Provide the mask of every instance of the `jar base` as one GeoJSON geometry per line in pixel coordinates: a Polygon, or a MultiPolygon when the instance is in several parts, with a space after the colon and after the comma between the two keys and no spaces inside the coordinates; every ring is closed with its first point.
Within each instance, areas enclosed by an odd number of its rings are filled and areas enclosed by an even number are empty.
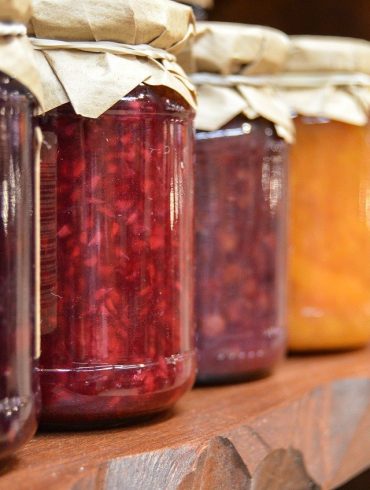
{"type": "Polygon", "coordinates": [[[0,425],[1,429],[0,446],[0,459],[4,460],[10,457],[21,447],[33,437],[37,429],[37,412],[35,398],[31,396],[24,400],[18,397],[15,401],[11,402],[7,399],[0,400],[0,405],[2,409],[0,411],[0,425]],[[3,406],[8,406],[4,411],[3,406]]]}
{"type": "Polygon", "coordinates": [[[198,370],[196,384],[208,384],[212,385],[219,384],[236,383],[246,381],[251,381],[269,376],[275,369],[283,359],[285,352],[285,343],[268,350],[262,347],[253,351],[249,350],[239,351],[239,355],[235,357],[235,352],[227,349],[224,345],[222,351],[219,347],[206,351],[204,350],[199,352],[198,370]]]}
{"type": "Polygon", "coordinates": [[[93,430],[105,430],[128,427],[132,425],[138,425],[153,424],[164,419],[170,418],[173,413],[173,406],[169,406],[168,408],[160,409],[156,411],[135,416],[129,416],[123,419],[117,420],[103,420],[89,421],[85,423],[80,421],[75,422],[71,421],[67,423],[64,421],[56,421],[44,418],[41,419],[39,426],[39,431],[47,433],[48,432],[61,432],[65,433],[72,432],[87,432],[93,430]]]}
{"type": "Polygon", "coordinates": [[[297,355],[298,356],[305,355],[310,356],[319,355],[317,356],[324,355],[337,354],[356,351],[364,349],[369,345],[369,341],[365,343],[351,344],[344,346],[339,346],[335,344],[331,345],[330,344],[326,344],[322,346],[315,345],[307,345],[289,346],[288,353],[293,356],[297,355]]]}
{"type": "Polygon", "coordinates": [[[274,372],[274,368],[270,368],[266,369],[260,369],[255,371],[251,371],[242,373],[219,374],[214,375],[212,374],[208,374],[198,375],[196,381],[196,386],[210,386],[241,383],[245,382],[254,381],[265,378],[269,376],[274,372]]]}
{"type": "Polygon", "coordinates": [[[69,369],[40,369],[43,403],[41,419],[41,426],[50,430],[83,430],[113,427],[128,424],[154,415],[171,408],[182,395],[191,388],[194,382],[195,356],[192,352],[160,359],[160,361],[146,364],[84,367],[76,367],[69,369]]]}

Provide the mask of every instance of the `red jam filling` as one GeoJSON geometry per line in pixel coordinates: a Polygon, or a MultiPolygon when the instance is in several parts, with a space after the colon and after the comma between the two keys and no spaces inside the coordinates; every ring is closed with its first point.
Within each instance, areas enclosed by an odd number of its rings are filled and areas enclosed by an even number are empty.
{"type": "Polygon", "coordinates": [[[191,385],[194,377],[194,360],[192,340],[193,200],[193,156],[192,113],[174,93],[164,89],[151,89],[142,85],[96,120],[77,116],[69,104],[49,113],[41,122],[45,137],[42,160],[42,335],[41,377],[43,397],[43,422],[52,425],[74,425],[115,424],[124,419],[169,408],[191,385]]]}
{"type": "Polygon", "coordinates": [[[208,382],[235,379],[261,374],[270,370],[282,356],[285,342],[283,297],[285,278],[284,246],[285,242],[285,180],[286,144],[276,136],[273,126],[263,119],[248,121],[243,117],[238,117],[219,131],[209,133],[201,132],[197,134],[196,197],[196,295],[197,345],[199,352],[199,381],[208,382]]]}

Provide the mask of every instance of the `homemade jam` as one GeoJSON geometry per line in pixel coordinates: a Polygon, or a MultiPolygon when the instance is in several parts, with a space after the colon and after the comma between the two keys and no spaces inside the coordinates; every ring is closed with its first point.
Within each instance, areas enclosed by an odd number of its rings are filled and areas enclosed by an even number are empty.
{"type": "Polygon", "coordinates": [[[0,180],[1,184],[0,201],[0,392],[0,458],[8,456],[30,439],[37,429],[37,385],[33,370],[35,354],[35,252],[34,242],[35,234],[34,193],[34,156],[32,120],[35,100],[24,86],[0,72],[0,180]]]}
{"type": "Polygon", "coordinates": [[[369,193],[370,183],[370,125],[358,126],[326,119],[303,117],[296,117],[297,138],[291,154],[290,256],[289,265],[289,345],[292,350],[321,350],[351,348],[363,346],[370,341],[370,229],[369,193]]]}
{"type": "Polygon", "coordinates": [[[43,401],[43,422],[50,426],[79,427],[116,424],[130,418],[153,413],[171,407],[194,381],[193,320],[193,112],[179,95],[167,88],[141,85],[96,120],[77,115],[68,103],[46,114],[41,123],[45,138],[42,156],[41,220],[42,232],[42,336],[41,377],[43,401]]]}
{"type": "Polygon", "coordinates": [[[286,201],[285,197],[287,144],[276,135],[273,124],[262,118],[251,120],[239,116],[218,131],[197,131],[196,195],[196,299],[197,345],[199,352],[199,366],[198,381],[203,382],[226,381],[258,376],[269,372],[282,357],[285,347],[285,320],[284,316],[285,266],[284,250],[285,245],[286,201]]]}

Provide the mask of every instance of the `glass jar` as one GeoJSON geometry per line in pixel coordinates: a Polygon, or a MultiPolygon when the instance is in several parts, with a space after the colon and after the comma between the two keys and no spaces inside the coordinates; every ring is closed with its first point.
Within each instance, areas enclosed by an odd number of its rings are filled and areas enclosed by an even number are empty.
{"type": "Polygon", "coordinates": [[[160,411],[172,406],[194,383],[193,316],[193,112],[178,94],[169,89],[141,85],[96,120],[76,115],[71,105],[67,104],[49,112],[40,122],[46,139],[43,147],[41,168],[42,288],[42,351],[40,372],[43,398],[42,420],[46,425],[78,428],[113,425],[131,418],[160,411]]]}
{"type": "Polygon", "coordinates": [[[35,100],[24,86],[0,72],[0,179],[1,183],[0,202],[0,393],[0,458],[7,457],[32,437],[36,430],[37,424],[38,395],[37,384],[34,370],[35,356],[35,254],[34,240],[35,236],[34,203],[34,167],[33,126],[32,122],[35,100]]]}
{"type": "Polygon", "coordinates": [[[199,354],[199,366],[198,381],[203,382],[215,382],[236,380],[263,375],[271,371],[283,355],[285,348],[285,239],[286,217],[286,172],[287,144],[276,135],[273,124],[262,118],[251,120],[239,116],[218,131],[197,132],[196,201],[196,294],[197,343],[199,354]]]}
{"type": "Polygon", "coordinates": [[[369,200],[370,176],[370,125],[358,126],[326,119],[300,116],[296,118],[297,139],[291,153],[291,204],[289,290],[289,345],[292,350],[320,350],[353,348],[365,345],[370,339],[370,269],[369,265],[370,249],[370,223],[369,200]]]}

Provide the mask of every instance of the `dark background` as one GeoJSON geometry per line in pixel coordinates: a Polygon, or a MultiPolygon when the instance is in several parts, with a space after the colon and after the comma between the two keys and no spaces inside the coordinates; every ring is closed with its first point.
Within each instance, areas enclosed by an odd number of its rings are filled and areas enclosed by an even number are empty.
{"type": "Polygon", "coordinates": [[[356,37],[370,40],[370,0],[215,0],[215,7],[210,13],[210,20],[217,20],[266,25],[280,29],[289,34],[314,34],[356,37]]]}

